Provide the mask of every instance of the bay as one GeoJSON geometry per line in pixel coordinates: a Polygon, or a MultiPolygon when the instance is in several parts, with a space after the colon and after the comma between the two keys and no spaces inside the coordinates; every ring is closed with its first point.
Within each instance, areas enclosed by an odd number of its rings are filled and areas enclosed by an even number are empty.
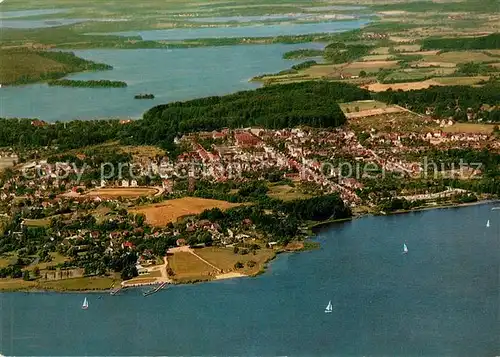
{"type": "Polygon", "coordinates": [[[111,49],[74,51],[75,55],[94,61],[110,64],[115,68],[109,71],[87,72],[70,75],[65,78],[80,80],[114,80],[127,82],[128,88],[83,88],[51,87],[44,83],[19,86],[5,86],[0,89],[0,116],[34,118],[50,121],[67,121],[75,119],[83,120],[114,117],[127,118],[138,118],[148,109],[155,105],[174,101],[187,100],[205,96],[226,94],[241,90],[256,88],[260,84],[248,81],[254,76],[265,73],[274,73],[301,62],[301,60],[286,60],[282,58],[283,53],[294,49],[305,48],[323,48],[324,44],[313,43],[288,45],[283,44],[206,47],[183,49],[149,49],[117,50],[111,49]],[[135,100],[134,96],[140,93],[151,93],[155,95],[155,100],[135,100]]]}

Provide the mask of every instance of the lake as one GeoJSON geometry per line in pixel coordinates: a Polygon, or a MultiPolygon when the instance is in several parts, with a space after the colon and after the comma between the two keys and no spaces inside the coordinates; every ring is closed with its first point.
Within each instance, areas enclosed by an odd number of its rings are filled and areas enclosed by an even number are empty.
{"type": "Polygon", "coordinates": [[[140,36],[145,40],[178,40],[214,38],[236,38],[243,37],[247,38],[260,37],[292,36],[315,33],[332,33],[356,29],[369,23],[369,19],[358,19],[346,21],[329,21],[309,23],[288,23],[269,25],[227,26],[225,27],[202,27],[161,30],[135,31],[108,33],[111,35],[117,35],[127,37],[136,36],[140,36]]]}
{"type": "Polygon", "coordinates": [[[110,117],[137,118],[154,105],[206,96],[227,94],[240,90],[256,88],[260,84],[248,82],[251,77],[265,73],[275,73],[302,61],[282,59],[283,52],[301,48],[323,48],[324,44],[286,44],[205,47],[186,49],[89,50],[75,51],[76,55],[87,59],[112,65],[114,69],[109,71],[78,73],[67,77],[71,79],[86,80],[96,79],[118,80],[128,82],[128,88],[78,88],[50,87],[45,83],[20,86],[9,86],[0,88],[0,117],[35,117],[49,121],[67,121],[73,119],[90,119],[110,117]],[[155,100],[135,100],[133,96],[140,93],[154,93],[155,100]]]}
{"type": "Polygon", "coordinates": [[[437,210],[385,217],[367,217],[331,227],[319,233],[320,250],[280,255],[265,274],[255,278],[238,279],[194,285],[174,286],[144,299],[140,290],[130,290],[118,296],[87,294],[90,307],[85,311],[80,309],[84,296],[79,294],[31,293],[0,293],[0,352],[7,355],[244,355],[335,356],[492,356],[500,354],[499,305],[499,260],[500,214],[490,211],[492,204],[462,208],[437,210]],[[324,310],[330,299],[333,305],[333,313],[325,315],[324,310]],[[401,255],[403,242],[408,245],[409,254],[401,255]],[[490,228],[485,227],[487,218],[494,222],[490,228]]]}

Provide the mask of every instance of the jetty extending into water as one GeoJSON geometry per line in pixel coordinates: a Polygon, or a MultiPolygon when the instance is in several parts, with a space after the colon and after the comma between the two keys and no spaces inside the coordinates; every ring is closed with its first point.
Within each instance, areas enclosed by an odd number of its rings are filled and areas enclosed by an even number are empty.
{"type": "Polygon", "coordinates": [[[143,293],[143,297],[144,295],[145,297],[153,294],[159,291],[165,287],[168,283],[167,282],[163,282],[159,284],[159,285],[152,289],[148,291],[143,293]]]}
{"type": "Polygon", "coordinates": [[[110,295],[115,295],[123,289],[123,287],[119,286],[115,288],[112,288],[110,291],[110,295]]]}

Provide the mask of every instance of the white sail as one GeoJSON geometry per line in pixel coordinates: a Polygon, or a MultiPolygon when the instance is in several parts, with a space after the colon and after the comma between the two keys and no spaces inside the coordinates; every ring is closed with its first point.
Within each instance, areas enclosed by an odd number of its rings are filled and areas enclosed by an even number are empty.
{"type": "Polygon", "coordinates": [[[486,224],[486,227],[490,227],[490,220],[488,220],[486,224]]]}
{"type": "Polygon", "coordinates": [[[333,307],[331,302],[330,300],[325,310],[325,313],[331,313],[333,309],[333,307]]]}
{"type": "Polygon", "coordinates": [[[82,307],[82,309],[87,309],[88,307],[88,301],[86,297],[85,297],[82,307]]]}
{"type": "Polygon", "coordinates": [[[408,253],[408,249],[406,244],[404,242],[403,249],[403,253],[408,253]]]}

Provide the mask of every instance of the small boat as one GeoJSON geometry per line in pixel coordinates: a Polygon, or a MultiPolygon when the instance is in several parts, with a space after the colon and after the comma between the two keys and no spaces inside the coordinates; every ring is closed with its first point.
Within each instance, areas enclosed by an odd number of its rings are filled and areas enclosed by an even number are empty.
{"type": "Polygon", "coordinates": [[[85,298],[82,305],[82,309],[86,310],[87,308],[88,310],[88,301],[86,297],[85,298]]]}
{"type": "Polygon", "coordinates": [[[406,244],[404,242],[403,249],[403,254],[407,254],[408,252],[408,248],[406,244]]]}
{"type": "Polygon", "coordinates": [[[490,227],[490,220],[488,220],[486,224],[486,227],[490,227]]]}
{"type": "Polygon", "coordinates": [[[326,308],[325,309],[325,313],[331,313],[333,311],[333,307],[331,301],[332,300],[330,300],[326,308]]]}

